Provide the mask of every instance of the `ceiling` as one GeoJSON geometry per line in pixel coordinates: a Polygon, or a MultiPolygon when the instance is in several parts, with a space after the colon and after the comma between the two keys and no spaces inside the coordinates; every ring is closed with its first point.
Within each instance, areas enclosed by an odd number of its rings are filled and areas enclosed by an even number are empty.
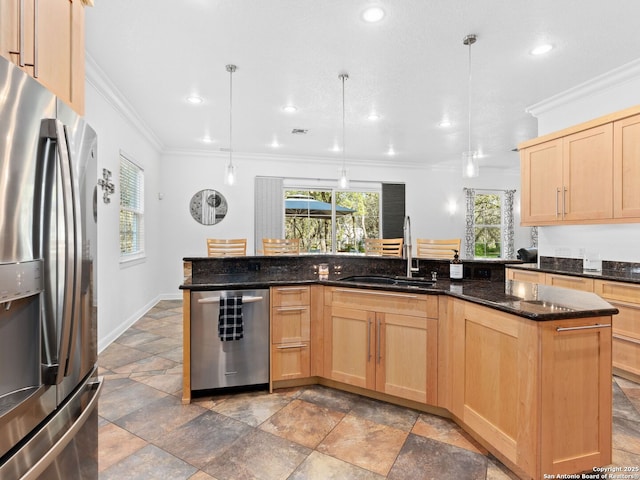
{"type": "Polygon", "coordinates": [[[228,64],[238,65],[233,77],[233,155],[284,156],[300,162],[319,157],[339,163],[342,158],[342,84],[338,74],[349,73],[345,85],[345,158],[352,163],[460,168],[461,153],[467,150],[470,88],[472,149],[481,152],[480,167],[519,168],[518,154],[512,151],[519,142],[537,136],[537,122],[525,108],[640,57],[640,4],[637,0],[535,0],[181,0],[96,0],[95,7],[86,9],[86,46],[88,55],[138,114],[164,152],[218,152],[229,147],[229,103],[230,75],[224,67],[228,64]],[[381,6],[387,15],[375,24],[363,22],[361,12],[370,4],[381,6]],[[528,52],[539,43],[552,43],[555,48],[546,55],[534,56],[528,52]],[[462,41],[471,32],[479,38],[470,50],[462,41]],[[185,101],[190,94],[197,94],[205,100],[197,106],[185,101]],[[298,107],[293,114],[281,110],[288,103],[298,107]],[[451,122],[450,128],[438,126],[444,118],[451,122]],[[372,111],[380,115],[377,121],[367,119],[372,111]],[[291,134],[293,129],[308,130],[304,135],[291,134]],[[205,135],[214,141],[205,144],[205,135]]]}

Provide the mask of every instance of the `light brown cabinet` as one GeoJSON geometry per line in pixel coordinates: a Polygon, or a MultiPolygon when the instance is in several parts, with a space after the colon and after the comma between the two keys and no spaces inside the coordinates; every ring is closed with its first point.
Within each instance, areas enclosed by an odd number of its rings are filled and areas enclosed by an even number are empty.
{"type": "Polygon", "coordinates": [[[522,225],[543,225],[581,223],[613,219],[613,125],[609,123],[524,148],[521,152],[521,180],[522,184],[521,221],[522,225]]]}
{"type": "Polygon", "coordinates": [[[543,282],[547,285],[589,292],[594,292],[594,280],[589,278],[558,274],[547,273],[544,274],[545,282],[543,282]]]}
{"type": "Polygon", "coordinates": [[[438,301],[436,296],[419,295],[345,288],[325,288],[324,351],[324,376],[336,381],[424,403],[436,404],[437,399],[437,361],[438,301]]]}
{"type": "Polygon", "coordinates": [[[614,373],[635,381],[640,381],[640,285],[602,280],[596,280],[594,286],[594,292],[606,300],[620,311],[613,319],[613,337],[612,341],[614,373]]]}
{"type": "Polygon", "coordinates": [[[471,303],[451,299],[450,314],[443,326],[449,333],[451,342],[447,360],[452,374],[448,381],[450,410],[463,424],[493,446],[496,456],[510,465],[524,478],[542,478],[544,473],[572,473],[611,463],[611,338],[610,317],[555,321],[536,322],[471,303]]]}
{"type": "Polygon", "coordinates": [[[276,381],[310,377],[310,333],[311,327],[310,308],[311,286],[285,286],[283,287],[272,287],[270,292],[271,306],[271,380],[276,381]]]}
{"type": "Polygon", "coordinates": [[[614,122],[614,219],[640,218],[640,179],[640,114],[614,122]]]}
{"type": "Polygon", "coordinates": [[[84,113],[85,64],[84,59],[84,8],[80,0],[0,0],[0,55],[10,60],[36,79],[80,114],[84,113]]]}

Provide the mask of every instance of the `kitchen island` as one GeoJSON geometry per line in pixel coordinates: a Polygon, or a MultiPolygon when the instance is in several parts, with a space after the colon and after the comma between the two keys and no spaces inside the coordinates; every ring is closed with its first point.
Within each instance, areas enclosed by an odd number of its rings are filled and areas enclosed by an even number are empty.
{"type": "MultiPolygon", "coordinates": [[[[329,257],[268,259],[268,266],[257,256],[234,262],[211,259],[190,259],[193,276],[180,287],[184,290],[185,362],[183,400],[189,402],[192,392],[189,382],[190,302],[191,291],[268,287],[272,290],[271,387],[276,388],[294,384],[319,383],[450,417],[523,479],[586,471],[611,463],[611,317],[618,311],[594,294],[523,282],[497,280],[467,280],[460,282],[438,279],[435,283],[389,284],[371,283],[372,271],[379,276],[402,278],[403,264],[389,259],[367,259],[362,270],[362,258],[329,257]],[[296,344],[287,346],[273,331],[282,331],[277,314],[279,306],[272,304],[278,290],[290,288],[305,292],[298,313],[286,325],[295,331],[296,344]],[[329,275],[320,278],[310,262],[330,263],[329,275]],[[279,346],[289,357],[276,359],[279,346]],[[368,278],[347,279],[366,272],[368,278]]],[[[425,274],[438,266],[427,263],[425,274]]]]}

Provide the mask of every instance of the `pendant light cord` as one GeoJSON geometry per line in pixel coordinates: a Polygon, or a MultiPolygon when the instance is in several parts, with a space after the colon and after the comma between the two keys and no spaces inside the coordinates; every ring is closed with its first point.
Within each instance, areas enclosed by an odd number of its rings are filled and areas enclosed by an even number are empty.
{"type": "Polygon", "coordinates": [[[232,144],[232,136],[233,132],[232,121],[232,110],[233,86],[233,79],[232,81],[233,74],[236,70],[237,67],[234,65],[227,65],[226,68],[230,75],[230,85],[229,92],[230,90],[229,101],[229,166],[232,167],[232,155],[233,151],[232,144]]]}
{"type": "Polygon", "coordinates": [[[342,81],[342,152],[343,166],[342,164],[343,173],[344,175],[346,168],[346,162],[345,153],[346,149],[345,138],[346,137],[345,132],[346,128],[345,127],[345,80],[349,78],[348,74],[344,73],[339,75],[339,77],[342,81]]]}
{"type": "Polygon", "coordinates": [[[471,128],[472,124],[471,103],[471,78],[472,74],[471,51],[471,46],[476,42],[477,38],[476,34],[471,34],[466,36],[463,40],[463,44],[468,45],[468,151],[470,155],[471,149],[471,128]]]}

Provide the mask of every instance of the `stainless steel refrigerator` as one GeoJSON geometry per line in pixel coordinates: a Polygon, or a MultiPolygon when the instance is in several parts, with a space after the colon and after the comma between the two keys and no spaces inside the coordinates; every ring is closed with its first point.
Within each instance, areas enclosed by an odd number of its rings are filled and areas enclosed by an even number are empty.
{"type": "Polygon", "coordinates": [[[97,193],[96,134],[79,116],[47,90],[11,63],[0,57],[0,479],[97,479],[97,404],[102,384],[97,374],[97,249],[97,193]]]}

